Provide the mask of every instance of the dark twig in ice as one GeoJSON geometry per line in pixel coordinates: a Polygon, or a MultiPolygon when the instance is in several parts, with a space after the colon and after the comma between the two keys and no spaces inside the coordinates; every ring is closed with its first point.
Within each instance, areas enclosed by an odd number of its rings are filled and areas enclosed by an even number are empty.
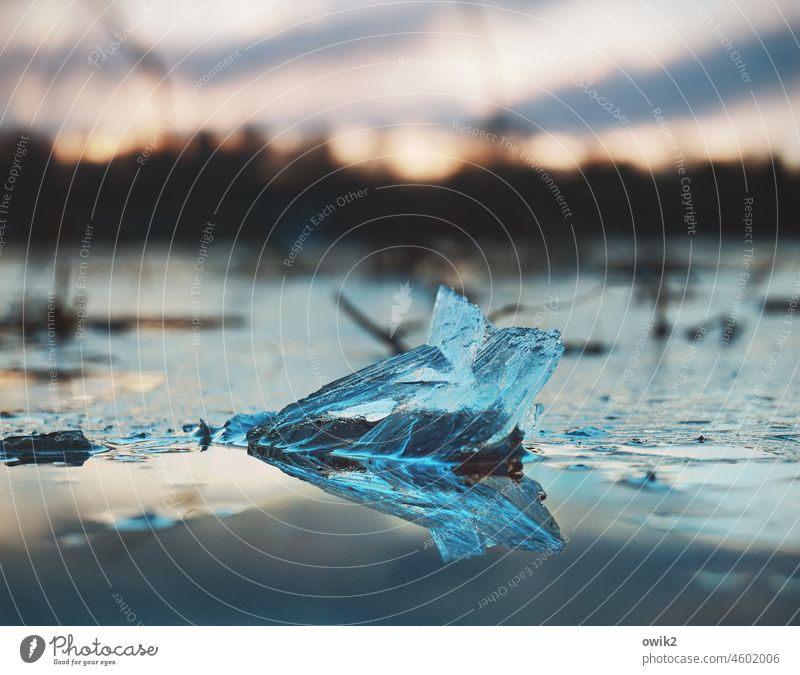
{"type": "Polygon", "coordinates": [[[345,295],[340,292],[336,297],[338,306],[356,323],[372,336],[384,343],[397,354],[401,354],[407,351],[407,347],[403,341],[398,336],[396,332],[392,337],[388,328],[381,328],[347,299],[345,295]]]}

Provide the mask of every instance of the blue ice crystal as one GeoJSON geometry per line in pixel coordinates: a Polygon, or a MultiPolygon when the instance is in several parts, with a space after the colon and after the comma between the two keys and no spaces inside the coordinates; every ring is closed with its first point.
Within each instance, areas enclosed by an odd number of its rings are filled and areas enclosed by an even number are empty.
{"type": "Polygon", "coordinates": [[[233,418],[218,439],[234,444],[246,434],[249,453],[293,476],[313,484],[330,493],[429,528],[433,542],[445,561],[482,554],[494,544],[531,550],[562,551],[564,545],[558,526],[543,504],[544,492],[539,484],[522,473],[522,439],[534,426],[539,408],[533,400],[550,377],[564,349],[559,332],[525,328],[496,328],[484,319],[479,308],[448,288],[440,287],[426,344],[385,360],[332,383],[277,413],[233,418]]]}
{"type": "Polygon", "coordinates": [[[449,461],[509,456],[536,422],[535,397],[549,379],[564,349],[560,333],[529,328],[497,328],[484,319],[479,308],[448,288],[440,286],[426,343],[401,355],[394,356],[334,382],[307,397],[288,406],[259,426],[257,437],[251,434],[251,444],[285,453],[329,453],[352,458],[432,458],[449,461]]]}

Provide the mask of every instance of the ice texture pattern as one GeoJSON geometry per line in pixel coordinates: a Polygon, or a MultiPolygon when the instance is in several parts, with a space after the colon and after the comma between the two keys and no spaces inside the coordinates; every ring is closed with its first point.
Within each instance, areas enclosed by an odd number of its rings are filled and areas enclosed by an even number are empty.
{"type": "Polygon", "coordinates": [[[522,440],[534,425],[540,407],[533,400],[550,377],[564,349],[559,332],[525,328],[496,328],[483,317],[479,308],[449,288],[439,288],[426,344],[385,360],[332,383],[275,414],[239,416],[229,421],[217,440],[236,444],[246,435],[249,454],[330,493],[429,528],[432,542],[446,561],[483,554],[488,547],[498,545],[540,551],[559,552],[565,547],[557,524],[542,503],[545,494],[540,485],[522,473],[522,440]]]}

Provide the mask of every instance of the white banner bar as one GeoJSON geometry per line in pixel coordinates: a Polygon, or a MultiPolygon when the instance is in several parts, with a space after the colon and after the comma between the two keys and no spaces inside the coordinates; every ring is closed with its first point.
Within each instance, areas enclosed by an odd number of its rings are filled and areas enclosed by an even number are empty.
{"type": "Polygon", "coordinates": [[[0,673],[98,672],[147,674],[197,672],[229,675],[249,672],[405,675],[412,673],[495,673],[505,671],[534,674],[567,672],[618,673],[682,671],[689,672],[800,673],[800,630],[796,627],[580,627],[443,627],[147,627],[17,627],[0,629],[0,673]]]}

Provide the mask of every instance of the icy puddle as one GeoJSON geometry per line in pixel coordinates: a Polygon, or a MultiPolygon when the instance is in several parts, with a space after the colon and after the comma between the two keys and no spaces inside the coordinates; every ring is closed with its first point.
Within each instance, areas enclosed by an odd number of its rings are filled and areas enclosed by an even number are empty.
{"type": "MultiPolygon", "coordinates": [[[[112,415],[116,399],[92,405],[93,417],[81,415],[81,396],[58,414],[33,411],[3,414],[1,503],[6,517],[0,525],[0,562],[11,591],[0,592],[0,611],[7,622],[123,623],[118,597],[145,623],[448,623],[575,623],[792,622],[800,605],[799,444],[790,412],[732,394],[729,409],[717,405],[724,392],[712,389],[670,404],[655,419],[651,412],[670,398],[630,380],[628,396],[611,403],[593,390],[612,391],[615,383],[598,385],[604,363],[564,355],[557,331],[492,326],[476,307],[446,289],[439,293],[430,328],[417,347],[387,360],[365,348],[367,368],[339,368],[350,375],[325,385],[324,371],[314,365],[299,397],[277,383],[284,368],[301,373],[309,358],[303,341],[284,345],[271,372],[248,390],[247,332],[235,333],[226,357],[248,402],[230,421],[225,368],[201,373],[219,381],[188,402],[173,391],[125,392],[124,409],[152,424],[120,423],[112,415]],[[156,418],[173,405],[184,405],[180,417],[156,418]],[[196,414],[201,398],[204,422],[181,425],[196,414]],[[740,426],[736,410],[748,411],[740,426]]],[[[686,356],[644,352],[639,367],[645,379],[660,360],[678,369],[686,356]]],[[[147,370],[157,371],[163,343],[152,344],[147,370]]],[[[186,385],[201,374],[185,371],[163,381],[186,385]]],[[[629,366],[628,354],[610,355],[617,373],[629,366]]],[[[138,361],[133,340],[119,350],[138,361]]],[[[662,386],[669,391],[673,369],[662,386]]]]}
{"type": "MultiPolygon", "coordinates": [[[[86,436],[79,430],[6,437],[0,445],[0,458],[10,467],[29,464],[79,468],[90,459],[123,465],[142,464],[135,480],[137,499],[143,497],[141,508],[131,508],[124,491],[96,485],[104,494],[106,509],[81,514],[84,538],[103,531],[144,532],[168,529],[200,516],[229,517],[259,503],[262,490],[254,459],[282,471],[282,483],[291,487],[293,478],[311,485],[323,492],[424,528],[445,563],[484,554],[493,546],[553,554],[562,552],[568,544],[553,514],[543,505],[548,491],[532,476],[541,471],[592,472],[590,494],[632,491],[661,494],[659,505],[650,512],[640,510],[633,520],[657,529],[667,527],[718,539],[765,538],[774,527],[791,542],[798,526],[775,516],[787,495],[798,492],[798,463],[785,461],[764,448],[716,444],[699,435],[692,443],[667,444],[615,438],[614,428],[580,427],[558,433],[535,429],[541,409],[534,399],[550,377],[564,348],[558,331],[492,327],[477,307],[446,287],[439,291],[425,344],[338,380],[276,413],[238,415],[219,428],[202,423],[159,434],[151,430],[120,437],[86,436]],[[201,469],[213,457],[214,477],[176,479],[174,467],[201,469]],[[238,465],[247,465],[249,502],[241,503],[238,465]],[[169,490],[146,485],[152,475],[156,486],[165,480],[158,472],[167,472],[169,490]],[[663,504],[687,504],[684,510],[664,511],[663,504]],[[235,486],[226,489],[223,477],[236,474],[235,486]],[[745,493],[734,499],[722,499],[732,490],[745,493]],[[754,517],[755,508],[769,517],[754,517]],[[156,493],[162,504],[151,505],[156,493]]],[[[55,536],[72,546],[82,542],[81,532],[60,532],[55,536]]],[[[110,471],[97,464],[94,476],[129,475],[133,467],[110,471]]],[[[554,498],[556,515],[560,499],[581,503],[584,495],[571,493],[554,498]]]]}

